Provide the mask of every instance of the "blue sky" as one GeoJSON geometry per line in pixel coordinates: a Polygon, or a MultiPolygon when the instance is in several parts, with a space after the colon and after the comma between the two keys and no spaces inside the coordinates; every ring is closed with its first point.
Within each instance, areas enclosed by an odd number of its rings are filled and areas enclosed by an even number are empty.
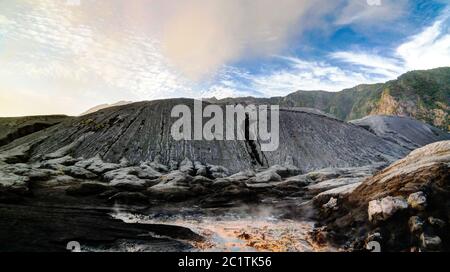
{"type": "Polygon", "coordinates": [[[4,0],[0,2],[0,116],[13,116],[58,113],[75,115],[97,104],[112,103],[122,100],[135,101],[177,97],[184,97],[279,96],[299,90],[316,90],[339,91],[359,84],[382,82],[393,79],[410,70],[428,69],[450,65],[450,4],[448,0],[278,0],[218,0],[212,1],[190,0],[4,0]]]}

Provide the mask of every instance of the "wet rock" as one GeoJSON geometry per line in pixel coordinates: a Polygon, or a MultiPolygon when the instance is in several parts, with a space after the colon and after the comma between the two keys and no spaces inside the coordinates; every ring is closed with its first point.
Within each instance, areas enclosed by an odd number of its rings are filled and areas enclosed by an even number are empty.
{"type": "Polygon", "coordinates": [[[109,187],[103,184],[91,182],[85,182],[83,183],[71,186],[67,189],[66,188],[66,192],[68,195],[75,196],[86,196],[97,195],[102,193],[109,189],[109,187]]]}
{"type": "Polygon", "coordinates": [[[147,196],[141,193],[135,192],[119,192],[108,199],[109,201],[114,202],[118,204],[131,205],[135,205],[142,204],[146,205],[150,202],[147,196]]]}
{"type": "Polygon", "coordinates": [[[422,219],[420,217],[416,216],[412,216],[409,220],[408,223],[410,232],[413,234],[419,234],[423,232],[424,223],[422,219]]]}
{"type": "Polygon", "coordinates": [[[323,210],[327,211],[331,211],[339,209],[338,208],[338,199],[337,199],[333,197],[326,203],[327,204],[322,205],[323,210]]]}
{"type": "Polygon", "coordinates": [[[422,211],[426,209],[427,203],[427,199],[424,193],[422,192],[418,192],[411,194],[408,198],[408,204],[414,209],[422,211]]]}
{"type": "Polygon", "coordinates": [[[429,224],[434,227],[438,229],[444,229],[446,225],[446,223],[445,221],[438,218],[433,217],[429,217],[428,220],[429,224]]]}
{"type": "Polygon", "coordinates": [[[442,245],[442,241],[440,237],[439,236],[435,236],[429,235],[425,233],[423,233],[420,235],[421,247],[424,248],[426,250],[432,251],[436,250],[440,250],[442,245]]]}
{"type": "Polygon", "coordinates": [[[81,167],[77,166],[73,165],[75,166],[69,166],[64,168],[63,172],[67,175],[77,178],[84,179],[93,179],[97,178],[97,175],[92,172],[81,167]]]}
{"type": "Polygon", "coordinates": [[[389,196],[379,200],[374,200],[369,202],[368,213],[369,217],[369,221],[374,222],[380,221],[384,221],[388,219],[394,215],[398,211],[403,210],[408,208],[408,204],[404,198],[400,197],[393,197],[389,196]]]}
{"type": "Polygon", "coordinates": [[[207,167],[208,167],[208,171],[210,172],[212,177],[217,178],[224,178],[228,176],[229,176],[229,170],[226,168],[222,166],[208,164],[207,167]]]}
{"type": "Polygon", "coordinates": [[[368,234],[368,235],[366,239],[366,243],[373,242],[373,241],[381,243],[383,241],[383,237],[382,237],[381,233],[377,232],[375,232],[368,234]]]}

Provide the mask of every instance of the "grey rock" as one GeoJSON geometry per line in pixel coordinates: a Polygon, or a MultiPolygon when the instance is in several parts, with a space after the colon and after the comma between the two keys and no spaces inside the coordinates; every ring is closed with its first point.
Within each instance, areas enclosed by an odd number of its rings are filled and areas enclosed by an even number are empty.
{"type": "Polygon", "coordinates": [[[218,165],[214,165],[208,164],[207,166],[208,170],[211,174],[212,177],[217,178],[224,178],[228,176],[229,174],[229,170],[225,167],[218,165]]]}
{"type": "Polygon", "coordinates": [[[190,175],[193,175],[195,172],[195,170],[193,162],[187,158],[186,158],[180,163],[179,170],[182,172],[186,173],[190,175]]]}
{"type": "Polygon", "coordinates": [[[256,173],[252,170],[248,170],[246,171],[242,171],[232,175],[226,178],[228,179],[228,180],[237,182],[242,181],[246,181],[251,178],[254,177],[255,177],[256,173]]]}
{"type": "Polygon", "coordinates": [[[146,162],[142,163],[142,164],[150,166],[150,167],[159,172],[165,173],[169,172],[169,167],[165,165],[161,162],[161,156],[158,155],[152,162],[146,162]]]}
{"type": "Polygon", "coordinates": [[[49,180],[52,176],[57,174],[57,172],[55,171],[50,170],[46,169],[30,169],[30,171],[26,174],[30,181],[45,181],[49,180]]]}
{"type": "Polygon", "coordinates": [[[204,176],[200,175],[199,176],[195,176],[191,182],[191,184],[201,184],[207,186],[211,185],[213,182],[214,181],[204,176]]]}
{"type": "Polygon", "coordinates": [[[404,198],[400,197],[393,197],[389,196],[384,198],[377,200],[370,201],[368,209],[369,221],[374,222],[380,221],[384,221],[390,218],[397,212],[408,208],[408,203],[404,198]]]}
{"type": "Polygon", "coordinates": [[[410,232],[414,234],[419,234],[423,232],[424,223],[422,219],[420,217],[416,216],[413,216],[409,219],[408,223],[410,232]]]}
{"type": "Polygon", "coordinates": [[[435,227],[439,229],[444,229],[446,225],[446,222],[445,221],[438,218],[433,217],[429,217],[428,220],[428,221],[430,225],[435,227]]]}
{"type": "Polygon", "coordinates": [[[355,183],[335,188],[321,193],[317,195],[313,198],[313,203],[317,206],[319,207],[328,201],[332,198],[340,199],[347,196],[353,192],[360,184],[361,186],[361,182],[357,183],[355,183]]]}
{"type": "Polygon", "coordinates": [[[429,235],[425,233],[422,233],[420,236],[421,245],[424,249],[432,251],[440,249],[442,245],[442,241],[440,237],[439,236],[435,236],[429,235]]]}
{"type": "Polygon", "coordinates": [[[414,209],[422,211],[426,209],[427,205],[427,199],[424,193],[422,192],[417,192],[410,195],[409,194],[408,200],[408,204],[414,209]]]}
{"type": "Polygon", "coordinates": [[[109,185],[119,190],[126,191],[141,191],[145,190],[148,186],[154,185],[155,184],[151,184],[148,180],[141,179],[133,175],[125,175],[123,176],[117,177],[110,181],[109,185]]]}
{"type": "Polygon", "coordinates": [[[354,184],[360,184],[363,180],[363,178],[339,178],[335,179],[332,179],[320,182],[315,184],[309,185],[305,188],[308,190],[315,193],[319,193],[331,190],[337,188],[346,186],[354,184]]]}
{"type": "Polygon", "coordinates": [[[69,166],[73,165],[79,161],[78,159],[74,159],[73,157],[69,156],[64,156],[64,157],[47,160],[42,163],[42,167],[45,168],[50,168],[54,169],[61,165],[65,166],[69,166]]]}
{"type": "Polygon", "coordinates": [[[117,169],[121,167],[120,164],[111,163],[107,163],[102,160],[99,156],[98,156],[91,159],[91,162],[87,168],[87,170],[89,170],[97,174],[103,174],[103,173],[117,169]]]}
{"type": "Polygon", "coordinates": [[[63,170],[65,174],[76,178],[87,179],[93,179],[97,178],[97,175],[92,172],[81,167],[75,166],[69,166],[64,168],[64,170],[63,170]]]}
{"type": "Polygon", "coordinates": [[[194,162],[195,174],[198,176],[208,177],[208,169],[205,165],[198,161],[196,161],[194,162]]]}
{"type": "Polygon", "coordinates": [[[189,185],[193,178],[186,173],[179,171],[174,171],[166,175],[160,176],[160,182],[157,184],[146,189],[148,194],[154,197],[170,200],[181,200],[190,197],[194,193],[190,189],[189,185]]]}
{"type": "Polygon", "coordinates": [[[169,165],[169,171],[173,171],[178,170],[178,166],[179,166],[178,162],[177,162],[174,160],[170,160],[169,165]]]}
{"type": "Polygon", "coordinates": [[[281,177],[276,171],[272,169],[269,169],[262,172],[258,173],[257,173],[255,177],[249,179],[249,182],[252,183],[261,183],[274,182],[278,182],[282,181],[282,178],[281,177]]]}
{"type": "Polygon", "coordinates": [[[329,201],[326,204],[322,205],[322,209],[326,210],[327,211],[333,211],[338,209],[338,199],[333,197],[331,197],[329,201]]]}

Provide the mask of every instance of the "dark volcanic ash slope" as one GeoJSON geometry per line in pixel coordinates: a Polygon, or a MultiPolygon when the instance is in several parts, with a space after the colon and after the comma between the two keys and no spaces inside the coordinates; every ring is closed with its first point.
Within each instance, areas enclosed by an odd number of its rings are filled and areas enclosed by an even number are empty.
{"type": "Polygon", "coordinates": [[[413,150],[438,141],[450,140],[450,134],[432,126],[408,117],[390,116],[370,116],[350,122],[368,130],[388,141],[398,144],[408,149],[413,150]]]}
{"type": "Polygon", "coordinates": [[[62,115],[52,115],[50,116],[41,116],[19,117],[10,117],[0,118],[0,146],[8,144],[17,139],[36,132],[47,128],[55,125],[70,117],[62,115]]]}
{"type": "Polygon", "coordinates": [[[0,152],[23,144],[32,145],[29,158],[36,160],[43,156],[59,156],[63,153],[75,157],[89,158],[99,155],[107,162],[118,162],[125,157],[131,164],[143,161],[153,161],[156,157],[163,163],[169,165],[173,162],[179,163],[186,158],[195,161],[223,166],[234,172],[251,168],[265,167],[290,161],[304,171],[329,167],[341,167],[367,165],[376,162],[384,162],[404,156],[409,151],[381,138],[360,127],[325,116],[299,110],[280,110],[280,148],[273,152],[261,152],[259,144],[247,141],[174,141],[170,134],[171,125],[178,119],[169,117],[173,106],[183,104],[193,108],[193,100],[183,99],[173,99],[136,103],[102,110],[89,115],[67,120],[58,125],[22,138],[0,149],[0,152]]]}

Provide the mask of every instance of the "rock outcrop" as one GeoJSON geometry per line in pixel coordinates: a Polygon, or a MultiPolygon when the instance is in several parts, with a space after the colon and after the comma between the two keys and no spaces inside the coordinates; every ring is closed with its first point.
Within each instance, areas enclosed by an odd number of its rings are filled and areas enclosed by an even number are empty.
{"type": "Polygon", "coordinates": [[[421,250],[425,251],[448,250],[450,245],[449,229],[450,209],[450,141],[444,141],[429,145],[411,152],[407,157],[396,162],[376,175],[367,179],[350,193],[337,200],[337,210],[323,217],[323,222],[328,226],[328,230],[337,242],[357,250],[365,249],[369,237],[375,233],[381,234],[379,241],[384,251],[400,251],[421,250]]]}

